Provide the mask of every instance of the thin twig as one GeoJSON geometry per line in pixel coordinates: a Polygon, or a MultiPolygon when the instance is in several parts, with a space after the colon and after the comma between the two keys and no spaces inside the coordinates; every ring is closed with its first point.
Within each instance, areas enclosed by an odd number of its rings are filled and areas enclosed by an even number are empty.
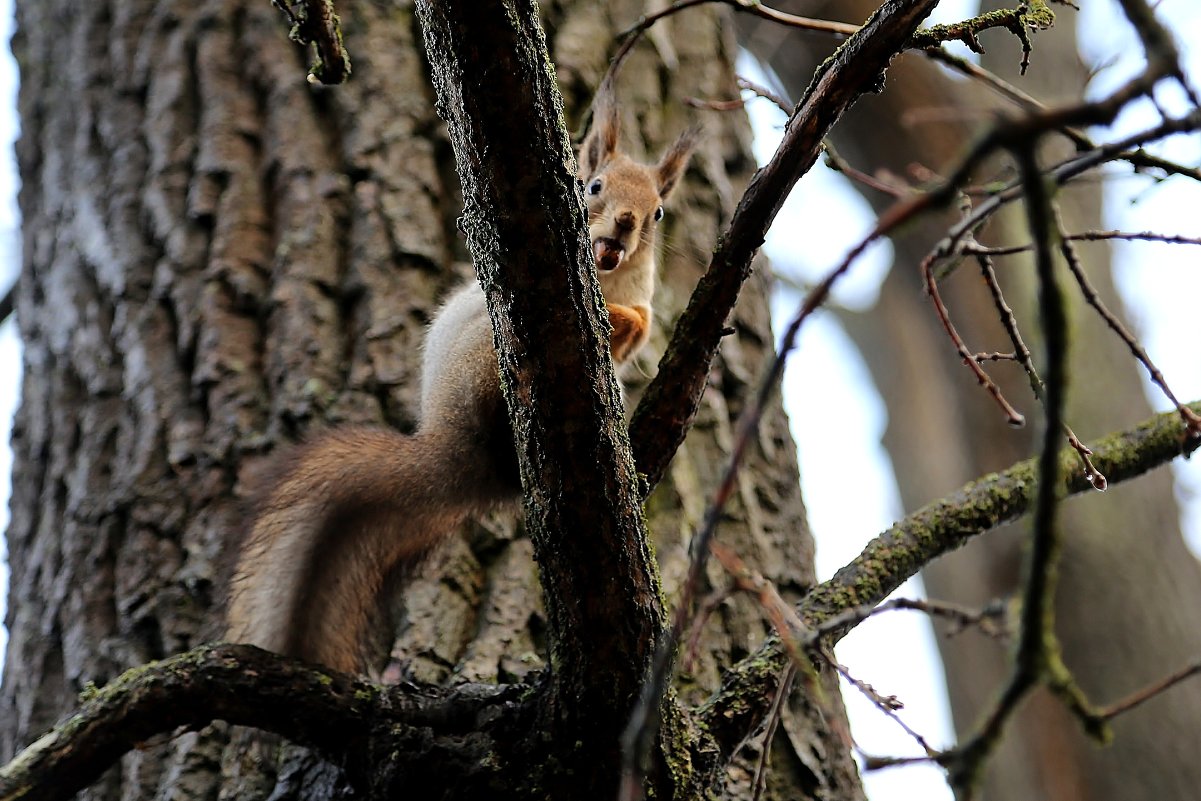
{"type": "MultiPolygon", "coordinates": [[[[1131,232],[1115,230],[1107,231],[1090,231],[1063,234],[1062,239],[1069,241],[1142,241],[1168,244],[1201,245],[1201,237],[1195,237],[1149,231],[1131,232]]],[[[987,247],[976,243],[964,245],[964,252],[971,255],[1006,256],[1028,252],[1033,248],[1032,244],[987,247]]]]}
{"type": "Polygon", "coordinates": [[[1201,659],[1179,670],[1115,703],[1097,710],[1097,716],[1103,720],[1108,721],[1139,706],[1145,702],[1159,695],[1179,683],[1193,676],[1201,673],[1201,659]]]}
{"type": "MultiPolygon", "coordinates": [[[[1037,460],[1031,459],[973,482],[907,516],[868,543],[859,554],[832,577],[811,590],[801,602],[797,612],[810,629],[830,629],[825,636],[835,643],[859,621],[849,619],[854,614],[870,615],[871,610],[918,570],[939,556],[960,547],[978,535],[1021,517],[1030,510],[1037,487],[1037,460]],[[830,622],[841,616],[846,625],[830,627],[830,622]]],[[[710,733],[722,759],[728,756],[759,723],[774,694],[780,671],[790,658],[774,636],[727,671],[721,688],[695,712],[697,720],[710,733]]],[[[1177,413],[1157,414],[1139,425],[1090,444],[1094,457],[1113,484],[1127,481],[1188,452],[1182,437],[1183,425],[1177,413]]],[[[1078,472],[1065,468],[1054,491],[1065,496],[1093,490],[1078,472]]],[[[1074,463],[1077,455],[1066,449],[1058,455],[1061,462],[1074,463]]],[[[1201,412],[1201,399],[1192,408],[1201,412]]]]}
{"type": "MultiPolygon", "coordinates": [[[[1108,706],[1095,710],[1094,715],[1099,722],[1107,722],[1157,697],[1181,682],[1201,673],[1201,660],[1197,660],[1183,668],[1168,675],[1108,706]]],[[[877,770],[887,768],[934,762],[942,762],[950,752],[938,752],[925,756],[906,756],[902,757],[882,756],[871,756],[861,753],[865,770],[877,770]]]]}
{"type": "Polygon", "coordinates": [[[1035,260],[1039,283],[1039,310],[1044,333],[1047,369],[1043,389],[1046,420],[1038,463],[1039,483],[1033,513],[1031,540],[1024,567],[1023,595],[1018,640],[1011,675],[998,700],[986,713],[984,721],[972,736],[940,759],[958,796],[973,798],[985,763],[998,744],[1002,732],[1024,698],[1039,683],[1044,681],[1065,695],[1073,695],[1074,685],[1059,659],[1053,624],[1057,563],[1061,545],[1056,521],[1060,486],[1059,438],[1062,432],[1068,346],[1065,301],[1054,270],[1052,243],[1055,233],[1051,224],[1053,206],[1034,156],[1036,140],[1014,150],[1026,192],[1027,221],[1035,247],[1035,260]]]}
{"type": "MultiPolygon", "coordinates": [[[[1005,28],[1019,38],[1023,49],[1022,72],[1028,64],[1032,45],[1025,29],[1050,27],[1054,15],[1047,8],[1036,9],[1031,5],[1023,4],[1013,9],[1002,9],[957,22],[916,30],[903,49],[936,49],[942,42],[961,41],[977,52],[983,52],[977,37],[983,31],[996,28],[1005,28]]],[[[710,2],[717,2],[742,12],[788,27],[829,35],[841,39],[847,39],[861,29],[857,25],[799,16],[776,10],[756,0],[678,0],[670,6],[642,17],[633,25],[617,35],[621,45],[619,53],[622,57],[647,30],[662,19],[684,10],[710,2]]]]}
{"type": "Polygon", "coordinates": [[[829,139],[823,143],[827,166],[854,181],[894,198],[900,198],[914,193],[911,188],[899,187],[889,184],[863,172],[854,167],[837,152],[829,139]]]}
{"type": "Polygon", "coordinates": [[[794,105],[790,103],[782,96],[763,86],[749,80],[741,76],[737,78],[738,87],[744,90],[749,91],[761,98],[771,101],[779,110],[790,116],[794,109],[794,105]]]}
{"type": "Polygon", "coordinates": [[[898,598],[876,604],[870,603],[849,608],[827,618],[819,623],[803,629],[803,635],[799,641],[799,647],[805,649],[813,648],[834,635],[839,636],[869,618],[892,611],[920,611],[932,617],[942,617],[952,621],[962,630],[970,626],[975,626],[988,636],[1001,638],[1009,636],[1004,624],[1005,606],[1002,602],[994,602],[981,609],[971,609],[941,601],[898,598]]]}
{"type": "MultiPolygon", "coordinates": [[[[823,151],[826,157],[826,165],[831,169],[843,174],[852,180],[895,198],[899,198],[913,193],[910,188],[893,186],[855,168],[838,153],[829,139],[823,141],[823,151]]],[[[738,81],[739,87],[769,101],[786,114],[791,114],[793,109],[784,98],[766,88],[739,76],[738,81]]],[[[691,107],[717,111],[730,111],[745,108],[745,103],[742,99],[720,100],[707,100],[689,97],[683,101],[691,107]]]]}
{"type": "Polygon", "coordinates": [[[824,653],[827,660],[844,679],[858,690],[879,710],[894,722],[921,747],[928,757],[935,757],[941,752],[931,746],[924,736],[911,727],[899,716],[898,711],[904,705],[894,696],[883,696],[871,685],[855,677],[846,666],[841,664],[830,653],[824,653]]]}
{"type": "Polygon", "coordinates": [[[691,96],[683,97],[682,102],[689,107],[699,109],[713,111],[735,111],[746,107],[744,102],[741,98],[725,100],[703,99],[691,96]]]}
{"type": "Polygon", "coordinates": [[[777,729],[786,707],[786,700],[791,690],[797,671],[796,663],[790,663],[780,680],[778,692],[768,713],[766,727],[761,748],[760,758],[757,763],[754,781],[752,801],[759,801],[766,787],[766,783],[770,761],[771,747],[777,729]]]}
{"type": "Polygon", "coordinates": [[[731,595],[730,591],[722,589],[711,593],[698,604],[698,609],[691,622],[689,635],[685,640],[684,657],[682,661],[682,670],[690,673],[698,656],[705,625],[709,619],[716,611],[731,595]]]}
{"type": "Polygon", "coordinates": [[[940,322],[964,363],[974,374],[979,384],[985,388],[1006,415],[1008,424],[1014,427],[1023,427],[1026,419],[1007,400],[999,387],[982,367],[964,341],[951,320],[946,306],[939,293],[933,267],[935,259],[929,255],[921,264],[922,274],[926,290],[934,306],[940,322]]]}
{"type": "Polygon", "coordinates": [[[1007,605],[1004,599],[998,599],[978,609],[970,608],[944,601],[898,598],[880,605],[876,610],[887,611],[891,609],[920,611],[934,618],[943,618],[952,622],[956,627],[947,634],[953,635],[970,627],[976,627],[987,636],[1000,639],[1006,638],[1009,634],[1006,624],[1006,615],[1007,605]]]}
{"type": "Polygon", "coordinates": [[[973,354],[973,359],[978,363],[982,363],[988,361],[1017,361],[1017,355],[1013,352],[981,352],[973,354]]]}
{"type": "MultiPolygon", "coordinates": [[[[738,589],[753,595],[779,636],[797,657],[801,654],[795,633],[805,628],[793,609],[780,595],[774,584],[747,565],[735,551],[717,540],[710,542],[710,552],[723,566],[733,579],[738,589]]],[[[807,665],[807,660],[799,659],[801,665],[807,665]]]]}
{"type": "MultiPolygon", "coordinates": [[[[977,254],[976,258],[1000,319],[1005,330],[1015,348],[1015,357],[1026,373],[1033,394],[1038,401],[1045,402],[1045,386],[1034,365],[1031,354],[1019,332],[1015,315],[1005,300],[990,257],[977,254]]],[[[1091,451],[1083,444],[1069,425],[1065,421],[1063,431],[1069,444],[1080,456],[1086,478],[1099,491],[1104,491],[1107,487],[1107,481],[1104,475],[1096,468],[1091,459],[1091,451]]]]}
{"type": "MultiPolygon", "coordinates": [[[[1085,273],[1075,249],[1071,243],[1065,239],[1060,243],[1060,249],[1086,301],[1105,322],[1108,327],[1123,341],[1134,356],[1148,372],[1151,379],[1172,403],[1188,427],[1190,436],[1194,438],[1201,437],[1201,417],[1194,413],[1180,402],[1167,384],[1166,379],[1137,339],[1107,307],[1085,273]]],[[[1062,228],[1062,221],[1057,214],[1055,223],[1062,228]]]]}
{"type": "Polygon", "coordinates": [[[743,12],[787,26],[835,36],[844,39],[849,37],[859,30],[859,26],[797,16],[774,10],[757,2],[748,2],[737,0],[679,0],[666,8],[642,17],[632,26],[618,34],[618,38],[622,43],[622,50],[627,50],[647,30],[661,19],[692,7],[712,2],[718,2],[743,12]]]}
{"type": "MultiPolygon", "coordinates": [[[[929,48],[924,51],[927,56],[958,71],[962,74],[984,84],[1000,95],[1026,110],[1036,112],[1047,111],[1047,106],[1019,88],[988,70],[969,60],[953,54],[942,47],[929,48]]],[[[1066,126],[1058,130],[1067,137],[1081,150],[1087,150],[1095,147],[1095,143],[1076,127],[1066,126]]]]}
{"type": "MultiPolygon", "coordinates": [[[[1201,127],[1201,109],[1195,109],[1182,117],[1166,119],[1154,126],[1063,160],[1045,172],[1045,178],[1057,186],[1065,185],[1091,170],[1109,162],[1131,159],[1135,152],[1131,150],[1177,133],[1194,131],[1201,127]]],[[[1016,181],[974,206],[971,211],[949,229],[947,235],[935,245],[930,255],[937,260],[949,259],[979,246],[968,241],[969,236],[1006,205],[1022,197],[1023,187],[1020,181],[1016,181]]],[[[965,177],[968,171],[964,167],[969,164],[976,165],[982,156],[998,144],[991,136],[985,136],[949,178],[945,180],[941,187],[953,187],[965,177]]],[[[1039,131],[1056,130],[1053,119],[1076,118],[1084,112],[1080,108],[1042,115],[1039,131]]],[[[1120,91],[1123,96],[1130,95],[1139,81],[1133,81],[1120,91]]],[[[954,271],[952,267],[937,271],[938,280],[943,280],[954,271]]]]}
{"type": "Polygon", "coordinates": [[[15,305],[15,297],[16,287],[14,283],[4,294],[0,299],[0,324],[3,324],[13,313],[15,305]]]}
{"type": "Polygon", "coordinates": [[[1196,92],[1190,85],[1182,69],[1180,55],[1171,32],[1157,19],[1151,6],[1143,0],[1118,0],[1124,13],[1139,37],[1148,63],[1147,71],[1174,78],[1186,93],[1194,106],[1201,105],[1201,101],[1196,92]]]}
{"type": "MultiPolygon", "coordinates": [[[[760,98],[768,100],[786,115],[791,115],[794,109],[784,98],[765,87],[739,76],[736,81],[741,90],[750,92],[760,98]]],[[[691,107],[719,111],[730,111],[745,108],[747,102],[741,98],[722,100],[713,99],[707,100],[689,96],[684,99],[684,103],[691,107]]]]}

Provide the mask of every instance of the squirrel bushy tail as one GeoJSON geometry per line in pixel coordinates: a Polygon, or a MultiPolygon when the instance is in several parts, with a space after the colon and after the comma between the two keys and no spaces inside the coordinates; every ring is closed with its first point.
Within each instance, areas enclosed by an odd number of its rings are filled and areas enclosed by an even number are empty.
{"type": "MultiPolygon", "coordinates": [[[[501,392],[492,330],[481,287],[473,282],[453,293],[428,331],[423,355],[420,424],[412,436],[373,428],[335,428],[294,452],[268,492],[240,554],[231,589],[227,636],[231,641],[248,643],[347,672],[362,672],[369,666],[373,623],[387,578],[415,565],[469,517],[519,500],[520,486],[512,436],[501,392]]],[[[655,165],[638,164],[617,150],[619,117],[611,103],[602,102],[580,153],[580,178],[586,182],[589,233],[611,324],[611,350],[615,363],[627,362],[647,342],[650,331],[655,280],[654,242],[664,203],[686,168],[694,137],[685,133],[655,165]]]]}
{"type": "Polygon", "coordinates": [[[352,673],[368,667],[372,625],[387,577],[415,566],[467,518],[516,501],[521,493],[511,435],[501,393],[490,324],[479,287],[471,284],[452,295],[429,332],[424,356],[421,425],[412,436],[366,426],[334,429],[296,450],[266,495],[242,551],[232,585],[227,637],[352,673]]]}
{"type": "Polygon", "coordinates": [[[409,436],[381,429],[350,428],[319,438],[303,447],[269,496],[246,543],[235,582],[230,612],[230,640],[250,643],[349,672],[365,670],[368,660],[369,629],[379,606],[384,580],[393,572],[415,566],[469,516],[489,506],[477,490],[483,484],[496,482],[494,476],[481,475],[490,468],[480,454],[470,454],[439,428],[409,436]]]}

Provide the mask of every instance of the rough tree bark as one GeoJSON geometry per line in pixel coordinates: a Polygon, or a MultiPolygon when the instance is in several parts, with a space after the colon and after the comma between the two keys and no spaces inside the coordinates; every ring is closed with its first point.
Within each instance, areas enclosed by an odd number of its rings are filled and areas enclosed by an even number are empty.
{"type": "MultiPolygon", "coordinates": [[[[421,333],[440,295],[470,272],[456,231],[457,189],[407,5],[352,4],[340,9],[356,72],[344,88],[315,91],[304,82],[304,60],[268,2],[120,0],[90,4],[19,2],[19,35],[13,44],[22,68],[24,267],[17,304],[26,350],[26,382],[16,429],[8,654],[0,698],[0,759],[5,759],[76,705],[77,693],[126,669],[216,637],[223,578],[245,522],[244,498],[281,447],[315,428],[347,422],[412,426],[421,333]]],[[[519,680],[543,666],[545,621],[529,541],[508,521],[491,519],[456,538],[403,596],[391,676],[438,682],[519,680]]],[[[762,357],[771,347],[762,279],[753,280],[735,315],[697,425],[646,510],[667,591],[677,587],[690,537],[730,442],[732,425],[762,357]]],[[[260,747],[223,753],[221,726],[128,755],[86,798],[186,798],[212,795],[225,776],[224,797],[333,797],[337,777],[303,756],[274,766],[260,747]]],[[[621,93],[633,147],[653,154],[688,121],[679,98],[732,92],[732,40],[721,15],[693,11],[670,22],[657,52],[643,45],[626,64],[621,93]]],[[[792,598],[812,583],[811,555],[786,421],[773,407],[722,526],[722,538],[792,598]]],[[[667,326],[688,295],[750,169],[748,128],[739,116],[707,116],[702,151],[668,220],[661,323],[667,326]]],[[[816,728],[819,712],[811,706],[787,710],[774,745],[769,797],[857,798],[857,783],[836,727],[816,728]]],[[[614,31],[637,19],[641,3],[557,3],[544,9],[560,84],[572,109],[583,107],[604,70],[614,31]]],[[[698,661],[680,689],[693,701],[714,687],[720,668],[759,645],[765,629],[754,602],[735,595],[709,619],[698,661]]],[[[729,771],[728,796],[750,797],[750,759],[729,771]]],[[[712,586],[728,583],[714,568],[712,586]]]]}
{"type": "MultiPolygon", "coordinates": [[[[1193,612],[1201,602],[1201,571],[1182,541],[1169,473],[1162,472],[1065,508],[1065,550],[1057,615],[1066,660],[1092,698],[1112,699],[1196,658],[1201,646],[1193,612]]],[[[934,221],[909,228],[893,241],[897,256],[876,308],[864,314],[843,316],[888,405],[889,423],[885,439],[907,512],[976,476],[1002,467],[1029,453],[1037,425],[1015,434],[955,355],[922,291],[917,265],[942,233],[934,221]]],[[[1141,799],[1187,797],[1201,782],[1201,767],[1188,746],[1201,736],[1201,684],[1178,687],[1115,725],[1114,744],[1098,750],[1056,701],[1040,694],[1027,705],[988,771],[985,799],[1141,799]]],[[[903,176],[914,162],[938,171],[951,164],[998,103],[981,85],[951,80],[934,64],[912,53],[894,63],[884,95],[853,110],[832,136],[842,155],[865,173],[885,168],[903,176]]],[[[1128,351],[1083,304],[1077,304],[1073,390],[1067,420],[1084,439],[1147,413],[1139,372],[1128,351]]],[[[1080,97],[1086,76],[1076,53],[1074,11],[1057,5],[1058,24],[1035,35],[1033,60],[1025,78],[1016,74],[1021,57],[1016,40],[1000,30],[982,36],[984,65],[1045,102],[1066,102],[1080,97]]],[[[934,562],[923,574],[930,597],[978,606],[1015,591],[1028,524],[1019,523],[934,562]]],[[[969,635],[940,640],[957,730],[970,731],[1005,680],[1008,649],[969,635]]],[[[943,290],[953,318],[970,347],[978,351],[1010,350],[975,265],[968,262],[943,290]]],[[[795,98],[805,87],[822,40],[811,36],[815,51],[784,45],[780,29],[759,21],[743,25],[748,46],[771,64],[795,98]]],[[[1034,305],[1033,271],[1027,259],[996,262],[1010,302],[1030,332],[1034,305]]],[[[1100,192],[1092,183],[1064,195],[1069,230],[1100,228],[1100,192]]],[[[857,22],[875,8],[873,1],[833,0],[821,6],[783,2],[778,7],[813,16],[857,22]]],[[[1112,308],[1118,308],[1103,244],[1081,246],[1089,274],[1112,308]]],[[[1026,236],[1019,209],[980,233],[982,243],[1023,241],[1026,236]]],[[[990,366],[1011,400],[1029,398],[1026,381],[1015,366],[990,366]]],[[[856,185],[878,209],[891,200],[856,185]]],[[[1019,404],[1032,422],[1039,419],[1033,400],[1019,404]]]]}

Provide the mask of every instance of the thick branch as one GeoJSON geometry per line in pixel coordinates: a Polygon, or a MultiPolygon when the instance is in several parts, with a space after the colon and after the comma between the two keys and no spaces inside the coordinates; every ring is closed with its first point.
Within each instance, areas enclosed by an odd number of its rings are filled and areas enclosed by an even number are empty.
{"type": "MultiPolygon", "coordinates": [[[[809,593],[798,607],[805,624],[815,627],[847,610],[878,604],[913,574],[939,556],[963,545],[970,539],[1029,512],[1037,487],[1034,458],[966,485],[956,493],[914,512],[868,543],[859,556],[809,593]]],[[[773,700],[778,680],[788,658],[774,636],[755,653],[740,662],[727,673],[720,689],[699,712],[700,721],[715,740],[719,760],[724,760],[758,724],[773,700]]],[[[1185,425],[1176,412],[1157,415],[1134,429],[1109,436],[1092,446],[1094,461],[1109,479],[1111,485],[1136,477],[1185,453],[1185,425]]],[[[1066,448],[1059,455],[1064,496],[1093,490],[1086,476],[1079,471],[1076,452],[1066,448]]],[[[1200,400],[1189,405],[1195,411],[1201,410],[1200,400]]],[[[851,625],[832,636],[837,641],[851,625]]]]}
{"type": "Polygon", "coordinates": [[[535,4],[530,0],[483,4],[452,0],[418,4],[441,115],[447,123],[464,192],[466,233],[478,275],[487,296],[526,498],[526,520],[540,568],[551,634],[551,665],[560,702],[552,707],[567,728],[564,748],[580,740],[593,749],[589,771],[616,777],[616,743],[664,623],[618,391],[601,322],[603,312],[571,150],[535,4]]]}
{"type": "Polygon", "coordinates": [[[334,758],[357,752],[378,725],[432,727],[446,733],[462,735],[477,728],[477,714],[484,704],[496,702],[506,689],[419,690],[407,685],[403,694],[339,673],[325,671],[245,645],[207,645],[162,661],[131,669],[106,687],[87,694],[80,711],[28,747],[0,771],[0,801],[17,799],[66,800],[93,782],[121,756],[152,737],[182,728],[197,729],[217,720],[263,729],[316,749],[334,758]]]}
{"type": "Polygon", "coordinates": [[[753,256],[763,242],[767,230],[796,181],[812,167],[821,152],[822,142],[829,130],[861,94],[878,88],[885,68],[936,4],[936,0],[888,0],[821,68],[787,125],[781,144],[769,162],[755,176],[736,209],[728,229],[719,240],[708,269],[681,318],[656,375],[631,421],[630,432],[639,471],[647,476],[650,488],[659,482],[697,412],[710,367],[725,328],[725,322],[750,271],[753,256]]]}

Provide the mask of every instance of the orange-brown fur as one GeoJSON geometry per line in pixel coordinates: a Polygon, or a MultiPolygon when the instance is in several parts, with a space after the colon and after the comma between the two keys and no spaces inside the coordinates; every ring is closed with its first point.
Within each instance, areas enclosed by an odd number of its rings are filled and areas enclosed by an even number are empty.
{"type": "MultiPolygon", "coordinates": [[[[435,319],[427,336],[423,361],[420,425],[413,435],[368,428],[334,429],[296,451],[259,511],[237,564],[228,616],[228,639],[315,661],[343,671],[363,671],[368,667],[370,633],[384,582],[394,571],[415,565],[469,516],[515,502],[521,494],[511,436],[501,395],[491,327],[480,288],[474,282],[455,291],[435,319]]],[[[618,116],[611,102],[603,100],[597,106],[594,127],[580,149],[580,173],[589,210],[589,233],[595,248],[621,254],[616,268],[598,273],[612,327],[611,350],[615,363],[627,362],[645,343],[650,331],[654,285],[654,239],[661,206],[686,167],[692,139],[686,134],[654,165],[640,165],[617,150],[618,116]]]]}

